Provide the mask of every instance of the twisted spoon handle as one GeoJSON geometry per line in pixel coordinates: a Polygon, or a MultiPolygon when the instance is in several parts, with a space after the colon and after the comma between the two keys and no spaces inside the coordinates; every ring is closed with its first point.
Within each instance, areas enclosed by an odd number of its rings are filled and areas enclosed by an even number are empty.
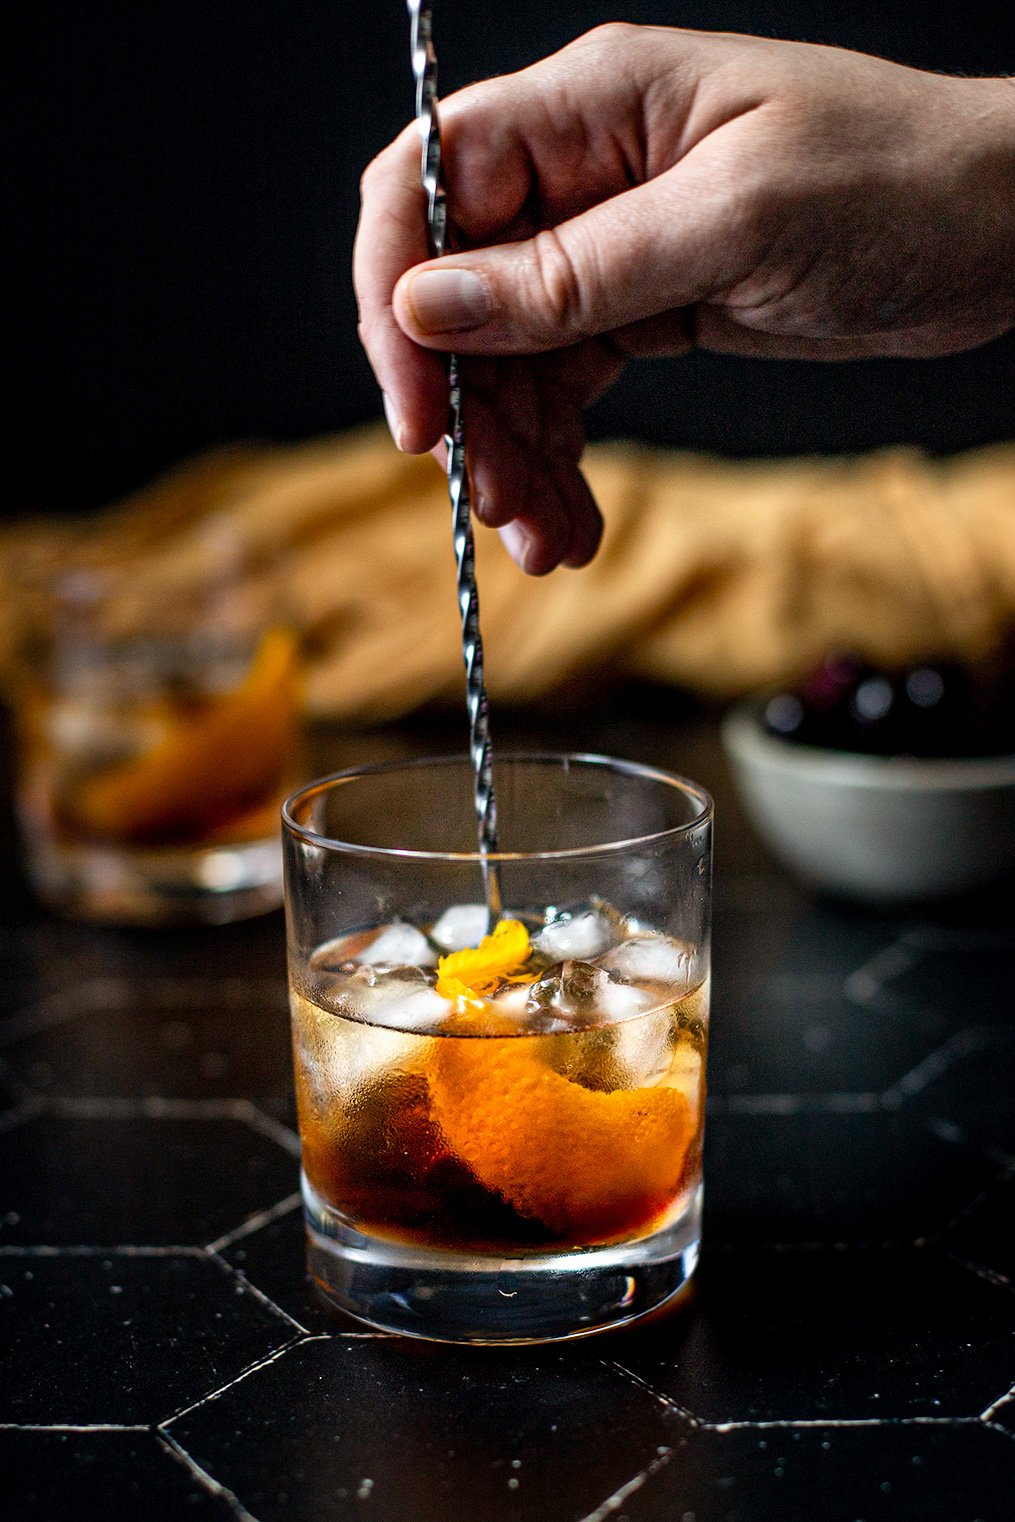
{"type": "MultiPolygon", "coordinates": [[[[487,700],[471,520],[471,500],[465,453],[465,434],[458,357],[449,355],[449,413],[445,437],[461,622],[479,843],[490,929],[499,921],[502,906],[498,867],[489,857],[498,851],[497,818],[487,700]]],[[[432,9],[427,0],[406,0],[411,22],[411,56],[416,85],[416,114],[422,141],[422,178],[427,197],[428,236],[435,258],[445,254],[447,237],[447,206],[442,174],[437,89],[437,63],[432,38],[432,9]]]]}

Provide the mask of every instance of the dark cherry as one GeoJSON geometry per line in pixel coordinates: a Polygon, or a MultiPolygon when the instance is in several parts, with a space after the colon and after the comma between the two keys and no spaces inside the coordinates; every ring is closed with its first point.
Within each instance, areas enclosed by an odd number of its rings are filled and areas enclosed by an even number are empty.
{"type": "Polygon", "coordinates": [[[1015,754],[1015,637],[977,665],[964,666],[955,661],[929,659],[894,669],[882,669],[849,652],[832,652],[795,690],[777,693],[765,704],[764,723],[770,733],[801,744],[865,754],[940,758],[1015,754]]]}

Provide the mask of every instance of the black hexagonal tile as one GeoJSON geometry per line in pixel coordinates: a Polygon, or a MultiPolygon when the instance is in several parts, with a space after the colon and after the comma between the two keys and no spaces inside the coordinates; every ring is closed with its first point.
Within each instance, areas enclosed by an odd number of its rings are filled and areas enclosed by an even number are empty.
{"type": "Polygon", "coordinates": [[[877,1111],[872,1113],[718,1114],[708,1120],[705,1162],[706,1240],[715,1244],[882,1243],[907,1244],[941,1229],[997,1176],[997,1167],[970,1148],[943,1140],[907,1117],[877,1111]]]}
{"type": "Polygon", "coordinates": [[[937,1043],[933,1038],[902,1021],[889,1019],[850,1001],[843,990],[830,990],[822,974],[782,974],[769,980],[752,998],[728,1001],[717,991],[711,1027],[708,1065],[710,1088],[716,1094],[759,1093],[792,1094],[879,1093],[887,1089],[929,1053],[937,1043]]]}
{"type": "Polygon", "coordinates": [[[930,1249],[757,1250],[706,1251],[700,1268],[697,1299],[686,1316],[618,1335],[615,1359],[654,1389],[707,1422],[904,1418],[979,1415],[1015,1378],[1015,1295],[978,1277],[930,1249]]]}
{"type": "Polygon", "coordinates": [[[12,1073],[34,1092],[64,1096],[164,1097],[194,1099],[243,1096],[287,1120],[295,1117],[286,985],[276,980],[247,983],[243,980],[151,979],[144,983],[98,984],[111,990],[107,1001],[92,999],[77,1017],[28,1035],[8,1046],[5,1054],[12,1073]]]}
{"type": "Polygon", "coordinates": [[[302,1206],[298,1204],[286,1213],[221,1249],[221,1256],[251,1283],[308,1330],[325,1333],[362,1330],[361,1326],[330,1305],[316,1288],[306,1269],[306,1245],[302,1206]]]}
{"type": "Polygon", "coordinates": [[[22,1424],[155,1423],[222,1384],[293,1336],[289,1324],[204,1254],[132,1255],[112,1254],[0,1255],[0,1314],[5,1320],[5,1377],[0,1388],[0,1421],[22,1424]]]}
{"type": "Polygon", "coordinates": [[[4,944],[0,948],[0,1043],[29,1023],[32,1012],[65,994],[72,996],[75,989],[98,974],[90,935],[80,927],[55,925],[51,920],[9,928],[4,944]]]}
{"type": "Polygon", "coordinates": [[[1015,1483],[1015,1445],[1001,1433],[977,1423],[924,1426],[914,1424],[774,1430],[694,1431],[678,1436],[670,1459],[624,1500],[621,1513],[630,1522],[817,1522],[918,1522],[1009,1522],[1015,1483]]]}
{"type": "Polygon", "coordinates": [[[238,1226],[245,1218],[285,1197],[297,1186],[298,1166],[294,1158],[239,1119],[98,1114],[84,1117],[40,1114],[0,1134],[0,1174],[5,1178],[5,1216],[0,1214],[0,1244],[187,1245],[207,1242],[238,1226]]]}
{"type": "Polygon", "coordinates": [[[937,937],[912,936],[902,943],[897,969],[890,966],[868,998],[872,1007],[891,1011],[941,1038],[962,1027],[1010,1023],[1015,1013],[1015,936],[1001,932],[939,932],[937,937]]]}
{"type": "Polygon", "coordinates": [[[1015,1288],[1015,1174],[1010,1174],[986,1192],[952,1223],[941,1239],[942,1245],[962,1259],[1003,1277],[1015,1288]]]}
{"type": "Polygon", "coordinates": [[[153,1434],[141,1432],[50,1432],[9,1430],[0,1432],[0,1491],[15,1509],[8,1514],[19,1522],[55,1522],[62,1518],[101,1518],[103,1522],[138,1522],[139,1518],[193,1519],[197,1522],[225,1522],[236,1515],[228,1498],[201,1485],[178,1458],[173,1457],[153,1434]]]}
{"type": "Polygon", "coordinates": [[[970,1140],[998,1150],[1015,1160],[1015,1024],[1008,1027],[982,1028],[968,1033],[970,1038],[949,1063],[913,1096],[914,1106],[957,1124],[970,1140]]]}
{"type": "Polygon", "coordinates": [[[586,1517],[673,1441],[682,1424],[645,1391],[633,1385],[582,1346],[559,1351],[431,1348],[397,1339],[340,1337],[303,1343],[171,1425],[172,1435],[202,1467],[227,1486],[260,1522],[291,1522],[295,1517],[327,1522],[363,1513],[378,1522],[441,1522],[460,1517],[476,1522],[555,1522],[586,1517]]]}
{"type": "Polygon", "coordinates": [[[4,1059],[0,1056],[0,1118],[17,1109],[23,1104],[28,1096],[25,1087],[11,1071],[4,1059]]]}

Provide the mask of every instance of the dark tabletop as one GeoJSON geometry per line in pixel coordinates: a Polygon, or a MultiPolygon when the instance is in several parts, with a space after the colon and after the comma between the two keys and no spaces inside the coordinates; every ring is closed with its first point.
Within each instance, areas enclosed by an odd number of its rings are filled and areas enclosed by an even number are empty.
{"type": "MultiPolygon", "coordinates": [[[[1011,894],[918,915],[876,917],[813,901],[772,865],[747,832],[731,794],[712,719],[685,713],[661,694],[637,694],[601,717],[498,718],[501,743],[603,750],[685,771],[715,792],[719,815],[705,1244],[695,1297],[683,1310],[640,1329],[536,1349],[448,1349],[375,1334],[324,1309],[304,1278],[280,915],[208,933],[122,932],[58,923],[29,902],[11,851],[0,884],[0,1294],[5,1372],[0,1380],[0,1509],[11,1518],[252,1518],[264,1522],[797,1522],[1009,1522],[1015,1510],[1015,1104],[1015,936],[1011,894]]],[[[314,771],[378,757],[463,748],[459,721],[434,720],[375,734],[315,737],[314,771]]]]}

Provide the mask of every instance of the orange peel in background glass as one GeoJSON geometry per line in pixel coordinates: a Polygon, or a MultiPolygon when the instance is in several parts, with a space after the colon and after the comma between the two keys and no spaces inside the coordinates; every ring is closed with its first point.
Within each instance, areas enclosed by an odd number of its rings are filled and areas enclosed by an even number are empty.
{"type": "Polygon", "coordinates": [[[255,821],[260,827],[269,806],[274,829],[279,801],[264,796],[280,789],[295,748],[299,713],[299,666],[295,634],[286,628],[272,628],[263,634],[246,677],[237,688],[202,705],[194,712],[174,718],[162,740],[147,752],[81,782],[66,809],[77,824],[100,838],[142,844],[187,840],[243,838],[255,821]]]}
{"type": "Polygon", "coordinates": [[[495,1192],[524,1217],[541,1222],[558,1236],[588,1245],[651,1227],[672,1205],[680,1188],[697,1121],[683,1092],[667,1085],[600,1092],[570,1081],[539,1058],[543,1044],[554,1039],[520,1032],[509,1036],[482,995],[517,973],[528,953],[528,934],[518,921],[503,921],[478,947],[450,954],[439,961],[437,991],[457,1002],[449,1039],[438,1039],[428,1073],[433,1114],[452,1149],[485,1187],[495,1192]]]}

